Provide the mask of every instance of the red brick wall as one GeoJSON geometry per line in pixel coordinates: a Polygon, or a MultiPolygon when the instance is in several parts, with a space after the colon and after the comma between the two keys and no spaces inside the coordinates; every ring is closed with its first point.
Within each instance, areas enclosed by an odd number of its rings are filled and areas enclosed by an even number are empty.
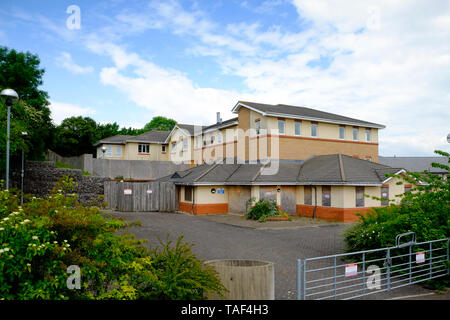
{"type": "MultiPolygon", "coordinates": [[[[360,219],[355,213],[365,213],[372,208],[339,208],[318,206],[317,205],[316,218],[330,221],[349,222],[356,222],[360,219]]],[[[297,215],[305,217],[313,217],[314,206],[308,205],[297,205],[297,215]]]]}

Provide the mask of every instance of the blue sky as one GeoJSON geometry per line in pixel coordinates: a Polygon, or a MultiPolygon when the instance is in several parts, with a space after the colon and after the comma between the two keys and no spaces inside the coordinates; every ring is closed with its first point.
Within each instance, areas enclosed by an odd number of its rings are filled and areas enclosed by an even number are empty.
{"type": "Polygon", "coordinates": [[[435,149],[450,151],[445,138],[450,131],[450,5],[448,1],[394,1],[376,0],[365,2],[323,0],[209,1],[73,1],[35,1],[3,0],[0,12],[0,45],[38,54],[46,71],[43,88],[49,93],[54,122],[58,123],[66,117],[77,115],[90,116],[98,122],[116,122],[123,126],[143,127],[155,115],[169,116],[181,123],[209,124],[214,122],[216,112],[221,111],[223,120],[232,117],[231,109],[238,100],[299,105],[387,125],[380,133],[380,155],[415,156],[433,155],[435,149]],[[73,4],[80,9],[80,29],[69,29],[66,22],[72,15],[66,10],[73,4]]]}

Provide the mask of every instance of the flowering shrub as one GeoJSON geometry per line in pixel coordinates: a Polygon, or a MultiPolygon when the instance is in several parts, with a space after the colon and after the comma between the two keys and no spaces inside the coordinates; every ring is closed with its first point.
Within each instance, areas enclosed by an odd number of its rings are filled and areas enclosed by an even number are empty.
{"type": "Polygon", "coordinates": [[[20,207],[20,198],[15,194],[6,190],[0,191],[0,298],[7,299],[192,299],[203,299],[207,291],[211,290],[221,294],[224,289],[215,271],[204,267],[201,261],[194,257],[190,248],[179,243],[172,249],[169,243],[164,246],[166,251],[161,252],[157,250],[150,251],[142,245],[144,241],[135,239],[127,234],[117,235],[118,230],[132,225],[106,215],[97,207],[87,207],[78,202],[77,195],[73,193],[73,181],[64,177],[55,187],[50,196],[44,198],[28,197],[26,202],[20,207]],[[67,267],[73,265],[79,266],[81,273],[81,289],[67,289],[67,267]]]}

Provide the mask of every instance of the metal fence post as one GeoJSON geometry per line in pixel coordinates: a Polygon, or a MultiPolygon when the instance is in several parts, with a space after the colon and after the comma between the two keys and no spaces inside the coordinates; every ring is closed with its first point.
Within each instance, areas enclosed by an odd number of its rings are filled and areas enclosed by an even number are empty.
{"type": "Polygon", "coordinates": [[[365,263],[366,265],[365,260],[365,252],[363,252],[362,255],[362,274],[363,290],[363,294],[365,294],[366,290],[366,282],[365,279],[366,281],[365,273],[366,275],[365,268],[366,270],[365,263]]]}
{"type": "Polygon", "coordinates": [[[302,268],[301,259],[297,259],[297,300],[301,300],[301,274],[302,268]]]}
{"type": "Polygon", "coordinates": [[[386,272],[387,290],[390,290],[391,285],[390,282],[390,266],[391,262],[390,253],[390,248],[388,248],[387,251],[386,272]]]}
{"type": "Polygon", "coordinates": [[[412,245],[410,245],[409,248],[409,284],[411,284],[412,280],[412,245]]]}
{"type": "Polygon", "coordinates": [[[333,270],[334,284],[334,300],[336,300],[336,256],[334,256],[334,266],[333,270]]]}
{"type": "Polygon", "coordinates": [[[430,280],[432,277],[432,267],[433,269],[432,262],[432,242],[429,243],[430,257],[430,280]]]}
{"type": "Polygon", "coordinates": [[[303,259],[302,264],[302,300],[306,300],[306,259],[303,259]]]}

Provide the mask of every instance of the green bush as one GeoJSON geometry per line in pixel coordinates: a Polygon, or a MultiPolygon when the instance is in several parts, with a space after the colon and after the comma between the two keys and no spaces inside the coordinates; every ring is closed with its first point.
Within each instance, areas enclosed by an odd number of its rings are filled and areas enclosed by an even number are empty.
{"type": "Polygon", "coordinates": [[[73,181],[66,177],[58,183],[51,195],[45,198],[26,197],[27,201],[20,207],[20,198],[12,192],[0,190],[0,297],[7,299],[203,299],[206,291],[213,291],[221,295],[224,290],[215,271],[203,266],[202,261],[195,258],[189,245],[182,243],[180,238],[174,247],[171,242],[161,243],[164,250],[157,249],[149,250],[142,244],[145,242],[125,233],[118,236],[118,231],[131,225],[101,212],[101,208],[84,206],[78,202],[77,195],[73,193],[73,181]],[[66,285],[67,275],[66,270],[69,265],[78,265],[81,270],[81,289],[69,290],[66,285]]]}
{"type": "Polygon", "coordinates": [[[264,223],[266,217],[272,217],[279,216],[279,210],[276,201],[272,200],[261,199],[255,203],[255,198],[251,198],[247,201],[246,206],[247,210],[246,211],[246,218],[248,219],[257,220],[264,223]]]}
{"type": "MultiPolygon", "coordinates": [[[[400,204],[392,204],[386,207],[374,208],[369,212],[360,216],[360,222],[347,230],[344,236],[346,244],[346,251],[350,252],[395,246],[396,235],[408,232],[415,232],[419,242],[441,239],[450,237],[450,180],[442,176],[431,174],[427,172],[415,173],[408,172],[404,177],[405,181],[417,186],[403,195],[400,204]]],[[[438,167],[449,170],[449,166],[437,164],[433,164],[433,167],[438,167]]],[[[449,154],[437,151],[436,153],[449,157],[449,154]]],[[[419,251],[429,248],[415,248],[419,251]]]]}

